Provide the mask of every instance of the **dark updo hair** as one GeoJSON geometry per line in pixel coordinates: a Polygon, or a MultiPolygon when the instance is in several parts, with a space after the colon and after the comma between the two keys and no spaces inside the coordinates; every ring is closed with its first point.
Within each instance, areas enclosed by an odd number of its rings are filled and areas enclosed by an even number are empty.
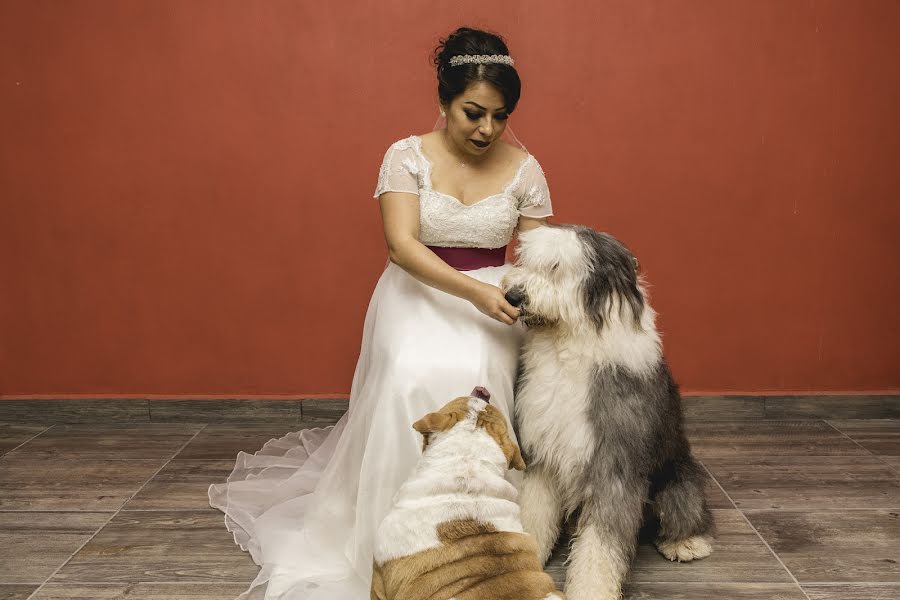
{"type": "Polygon", "coordinates": [[[508,47],[500,35],[466,27],[461,27],[440,41],[433,54],[433,61],[437,68],[438,94],[442,103],[448,105],[471,84],[478,81],[485,81],[496,87],[504,97],[507,114],[512,114],[519,100],[521,92],[521,82],[518,74],[513,66],[502,64],[466,64],[451,67],[450,58],[457,55],[509,55],[508,47]]]}

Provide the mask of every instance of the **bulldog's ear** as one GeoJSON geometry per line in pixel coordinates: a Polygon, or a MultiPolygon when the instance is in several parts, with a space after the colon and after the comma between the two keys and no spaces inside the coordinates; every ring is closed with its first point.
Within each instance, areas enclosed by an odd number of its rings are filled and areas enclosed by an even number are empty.
{"type": "Polygon", "coordinates": [[[427,414],[413,424],[413,428],[420,433],[432,433],[445,431],[451,428],[456,422],[453,415],[445,413],[438,412],[427,414]]]}
{"type": "MultiPolygon", "coordinates": [[[[509,457],[509,467],[516,470],[523,471],[526,469],[526,464],[518,446],[507,436],[508,443],[511,447],[513,452],[511,457],[509,457]]],[[[506,455],[506,450],[504,450],[504,451],[506,455]]]]}
{"type": "Polygon", "coordinates": [[[423,454],[429,445],[431,433],[444,430],[443,423],[443,418],[446,416],[439,413],[431,413],[413,423],[413,428],[417,431],[422,434],[423,438],[422,450],[423,454]]]}
{"type": "Polygon", "coordinates": [[[524,470],[526,466],[519,448],[512,440],[509,436],[508,429],[505,418],[500,411],[489,404],[479,416],[477,426],[484,428],[487,433],[495,440],[503,452],[508,462],[508,468],[519,470],[524,470]]]}
{"type": "Polygon", "coordinates": [[[413,428],[422,434],[435,433],[449,430],[460,421],[464,419],[468,411],[468,397],[460,397],[448,403],[438,411],[427,414],[413,424],[413,428]]]}

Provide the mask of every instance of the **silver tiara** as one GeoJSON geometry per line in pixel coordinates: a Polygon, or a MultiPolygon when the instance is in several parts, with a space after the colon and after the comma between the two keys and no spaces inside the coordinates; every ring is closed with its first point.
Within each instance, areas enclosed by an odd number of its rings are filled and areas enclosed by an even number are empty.
{"type": "Polygon", "coordinates": [[[496,63],[509,65],[511,66],[515,64],[511,56],[494,54],[495,55],[457,55],[450,58],[450,66],[459,66],[465,64],[485,64],[496,63]]]}

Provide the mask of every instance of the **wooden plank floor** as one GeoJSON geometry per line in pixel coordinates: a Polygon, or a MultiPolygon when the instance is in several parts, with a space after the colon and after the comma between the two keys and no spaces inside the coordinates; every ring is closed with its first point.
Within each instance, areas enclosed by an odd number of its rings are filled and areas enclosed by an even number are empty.
{"type": "MultiPolygon", "coordinates": [[[[233,542],[220,513],[207,505],[206,487],[226,478],[239,451],[254,452],[266,441],[302,427],[327,425],[338,417],[324,404],[300,419],[293,413],[282,423],[178,423],[178,415],[152,423],[0,423],[0,600],[231,600],[245,590],[258,567],[233,542]]],[[[689,429],[695,453],[713,477],[707,492],[717,525],[715,552],[709,558],[689,564],[668,563],[648,543],[642,543],[628,579],[627,600],[900,600],[900,420],[809,420],[692,422],[689,429]]],[[[562,584],[565,574],[566,543],[562,539],[547,569],[562,584]]]]}

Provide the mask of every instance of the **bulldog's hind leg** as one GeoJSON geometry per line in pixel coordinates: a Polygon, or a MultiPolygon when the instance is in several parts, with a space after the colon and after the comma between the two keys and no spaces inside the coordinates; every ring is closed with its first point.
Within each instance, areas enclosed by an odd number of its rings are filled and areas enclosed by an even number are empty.
{"type": "Polygon", "coordinates": [[[373,573],[370,597],[370,600],[387,600],[381,569],[377,565],[373,564],[373,573]]]}
{"type": "Polygon", "coordinates": [[[555,480],[540,464],[528,466],[525,472],[519,499],[519,503],[521,507],[521,517],[524,530],[535,538],[538,548],[538,557],[542,565],[546,563],[559,536],[562,517],[562,503],[555,480]]]}

